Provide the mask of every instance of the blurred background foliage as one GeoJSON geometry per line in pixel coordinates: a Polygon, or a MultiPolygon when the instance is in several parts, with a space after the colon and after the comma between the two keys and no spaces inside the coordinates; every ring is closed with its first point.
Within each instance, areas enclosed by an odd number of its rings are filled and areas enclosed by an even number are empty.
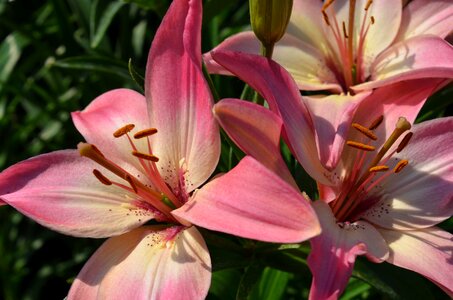
{"type": "MultiPolygon", "coordinates": [[[[171,0],[126,0],[122,1],[88,0],[0,1],[0,170],[29,157],[58,149],[73,148],[83,139],[71,123],[70,112],[82,109],[100,94],[112,89],[124,87],[142,91],[140,80],[145,68],[148,50],[156,30],[171,0]]],[[[103,241],[94,239],[79,239],[61,235],[46,229],[29,220],[9,207],[1,207],[0,212],[0,299],[64,299],[71,283],[87,259],[103,241]]],[[[214,270],[209,299],[305,299],[312,279],[305,261],[309,249],[307,244],[278,246],[236,238],[203,230],[211,252],[214,270]]],[[[439,299],[447,297],[440,289],[419,275],[385,264],[375,265],[360,257],[353,277],[342,299],[439,299]]],[[[236,0],[205,0],[204,5],[203,38],[202,50],[207,51],[232,34],[242,30],[248,26],[248,2],[236,0]]],[[[453,88],[449,86],[430,98],[419,119],[423,120],[451,114],[453,88]]],[[[244,86],[238,79],[214,76],[214,82],[221,97],[239,97],[244,86]]],[[[218,171],[225,171],[234,166],[243,154],[225,139],[218,171]]],[[[314,192],[314,185],[290,156],[287,148],[283,147],[284,156],[299,182],[305,182],[304,189],[314,192]]],[[[451,220],[441,225],[452,232],[451,220]]]]}

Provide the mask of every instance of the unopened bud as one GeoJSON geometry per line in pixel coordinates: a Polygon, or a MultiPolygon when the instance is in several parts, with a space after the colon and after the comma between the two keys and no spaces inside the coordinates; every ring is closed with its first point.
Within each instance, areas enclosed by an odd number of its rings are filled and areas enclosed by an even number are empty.
{"type": "Polygon", "coordinates": [[[250,15],[252,28],[255,34],[262,43],[264,47],[273,47],[273,45],[281,39],[285,32],[291,15],[293,0],[250,0],[250,15]]]}

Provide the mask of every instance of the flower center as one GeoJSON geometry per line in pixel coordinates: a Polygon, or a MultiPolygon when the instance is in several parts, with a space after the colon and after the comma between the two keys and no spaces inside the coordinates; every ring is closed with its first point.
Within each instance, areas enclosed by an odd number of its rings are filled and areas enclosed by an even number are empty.
{"type": "Polygon", "coordinates": [[[114,138],[126,138],[131,148],[130,156],[132,160],[137,160],[148,180],[148,184],[141,180],[134,176],[117,164],[105,156],[95,145],[84,143],[79,143],[78,148],[81,155],[92,160],[122,179],[124,182],[116,182],[103,175],[99,170],[95,169],[93,171],[94,176],[104,185],[114,185],[137,195],[140,200],[132,202],[135,207],[148,209],[159,212],[165,216],[163,219],[170,221],[176,221],[170,212],[184,204],[182,200],[177,197],[161,176],[156,165],[159,160],[158,157],[153,154],[149,137],[157,133],[157,129],[153,128],[146,129],[136,132],[133,136],[134,140],[131,138],[129,133],[135,128],[135,124],[128,124],[116,130],[113,134],[114,138]],[[133,141],[142,139],[146,139],[147,149],[147,153],[139,151],[137,146],[133,141]]]}
{"type": "Polygon", "coordinates": [[[377,153],[375,147],[368,142],[379,140],[373,131],[382,123],[383,117],[382,115],[367,127],[353,122],[352,127],[360,133],[360,141],[354,141],[350,140],[345,143],[350,147],[356,150],[355,157],[350,157],[351,161],[351,167],[343,183],[342,189],[337,198],[330,203],[333,212],[339,222],[354,221],[360,217],[360,214],[379,201],[379,197],[373,197],[373,189],[380,186],[387,179],[394,174],[400,173],[404,167],[408,165],[408,160],[399,160],[392,169],[388,165],[389,161],[395,153],[401,152],[407,145],[412,137],[413,133],[409,132],[402,138],[397,147],[390,151],[392,147],[403,134],[411,128],[410,124],[404,117],[400,117],[395,126],[395,129],[377,153]],[[376,153],[373,157],[368,156],[372,153],[376,153]]]}
{"type": "Polygon", "coordinates": [[[347,20],[339,22],[335,11],[331,6],[336,0],[327,0],[324,4],[321,11],[324,20],[333,36],[335,41],[335,45],[328,45],[331,47],[329,62],[332,68],[344,90],[352,93],[351,86],[365,81],[364,58],[364,43],[370,27],[375,23],[374,16],[368,16],[369,9],[373,2],[372,0],[368,0],[364,8],[365,12],[362,19],[357,32],[355,30],[356,0],[350,0],[347,20]]]}

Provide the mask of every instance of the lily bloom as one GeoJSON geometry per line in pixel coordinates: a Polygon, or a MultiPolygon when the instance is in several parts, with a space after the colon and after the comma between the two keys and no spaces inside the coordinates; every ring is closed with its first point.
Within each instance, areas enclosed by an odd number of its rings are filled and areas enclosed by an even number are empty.
{"type": "MultiPolygon", "coordinates": [[[[427,277],[453,296],[453,264],[451,260],[451,250],[453,246],[453,235],[434,226],[453,215],[453,158],[451,151],[453,118],[442,118],[412,126],[422,98],[427,96],[417,96],[404,89],[394,90],[400,97],[398,101],[388,101],[383,92],[378,90],[361,104],[354,116],[353,122],[341,124],[351,128],[345,137],[346,145],[335,168],[329,169],[318,159],[320,151],[328,151],[319,137],[323,132],[314,125],[313,119],[316,115],[310,111],[300,96],[296,84],[288,72],[271,60],[250,55],[220,51],[213,54],[214,58],[232,73],[246,81],[268,101],[271,110],[280,115],[283,121],[285,138],[295,156],[311,176],[317,179],[321,198],[313,203],[321,222],[322,233],[311,240],[312,249],[308,261],[313,277],[310,299],[336,299],[343,291],[352,272],[356,256],[365,255],[373,262],[386,261],[395,265],[415,271],[427,277]]],[[[214,108],[222,125],[241,134],[243,128],[235,128],[230,116],[239,114],[251,105],[244,101],[223,100],[214,108]]],[[[261,127],[259,121],[251,118],[249,127],[261,127]]],[[[324,126],[328,127],[336,119],[324,119],[324,126]]],[[[263,154],[256,159],[268,161],[263,154]]],[[[253,149],[245,149],[251,156],[253,149]]]]}
{"type": "Polygon", "coordinates": [[[320,233],[320,226],[315,213],[309,204],[285,182],[251,157],[246,158],[230,172],[198,189],[213,173],[220,155],[220,140],[218,127],[212,114],[212,96],[202,73],[200,41],[202,7],[200,0],[176,0],[172,4],[157,32],[148,57],[145,82],[145,96],[128,89],[112,90],[98,97],[85,110],[72,113],[73,123],[88,142],[78,144],[78,150],[64,150],[38,156],[19,163],[0,173],[0,203],[11,205],[26,216],[51,229],[78,237],[110,238],[94,253],[75,280],[69,292],[68,299],[176,299],[182,296],[186,299],[203,299],[207,296],[211,277],[211,263],[208,250],[201,234],[184,216],[184,211],[193,206],[193,198],[208,197],[223,205],[219,208],[201,210],[193,219],[211,220],[207,227],[250,238],[276,242],[293,242],[305,240],[320,233]],[[277,194],[287,194],[291,197],[282,205],[273,203],[277,194]],[[257,182],[254,176],[261,176],[257,182]]]}
{"type": "MultiPolygon", "coordinates": [[[[322,139],[323,146],[319,150],[321,162],[330,169],[334,168],[339,161],[340,155],[349,126],[341,125],[351,123],[355,112],[363,101],[369,98],[376,88],[396,102],[402,93],[394,91],[401,89],[417,95],[425,95],[424,99],[441,86],[441,79],[453,79],[453,47],[443,39],[452,31],[453,17],[453,5],[450,1],[436,0],[413,0],[404,9],[401,1],[389,0],[376,1],[366,0],[338,0],[334,1],[304,0],[295,0],[291,17],[285,36],[275,45],[273,59],[281,65],[291,74],[300,90],[312,91],[312,95],[303,97],[305,104],[316,116],[312,121],[318,132],[324,132],[317,138],[322,139]],[[324,119],[330,119],[329,126],[325,126],[324,119]]],[[[227,39],[204,57],[209,70],[214,73],[231,74],[230,70],[217,62],[213,53],[221,51],[231,51],[256,54],[260,54],[260,44],[252,31],[239,33],[227,39]]]]}

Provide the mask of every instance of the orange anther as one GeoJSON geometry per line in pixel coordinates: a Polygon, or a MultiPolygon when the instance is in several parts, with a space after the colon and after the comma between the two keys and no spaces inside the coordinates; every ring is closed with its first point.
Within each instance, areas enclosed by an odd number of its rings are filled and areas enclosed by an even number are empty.
{"type": "Polygon", "coordinates": [[[134,138],[136,139],[140,139],[144,137],[150,136],[158,132],[156,128],[149,128],[140,131],[134,134],[134,138]]]}
{"type": "Polygon", "coordinates": [[[369,170],[369,172],[379,172],[386,171],[390,168],[388,166],[384,165],[379,165],[377,166],[371,167],[369,170]]]}
{"type": "Polygon", "coordinates": [[[370,145],[365,144],[353,141],[348,141],[345,143],[349,146],[366,151],[374,151],[375,149],[375,147],[370,145]]]}
{"type": "Polygon", "coordinates": [[[99,171],[97,169],[93,169],[93,173],[94,175],[102,184],[107,185],[112,185],[112,182],[99,171]]]}
{"type": "Polygon", "coordinates": [[[369,138],[373,140],[377,140],[377,136],[369,129],[357,123],[353,123],[352,126],[360,132],[367,136],[369,138]]]}
{"type": "Polygon", "coordinates": [[[402,160],[397,163],[397,164],[394,168],[394,170],[393,168],[394,173],[399,173],[404,167],[408,165],[408,160],[402,160]]]}
{"type": "Polygon", "coordinates": [[[113,133],[113,136],[116,138],[123,136],[125,134],[126,134],[132,130],[135,126],[134,124],[128,124],[120,128],[113,133]]]}
{"type": "Polygon", "coordinates": [[[377,128],[382,122],[384,117],[382,116],[384,115],[380,115],[379,117],[374,120],[368,128],[368,129],[373,130],[377,128]]]}
{"type": "Polygon", "coordinates": [[[406,147],[413,135],[413,132],[410,132],[406,134],[398,146],[396,152],[398,153],[400,152],[406,147]]]}
{"type": "Polygon", "coordinates": [[[151,161],[156,162],[160,161],[159,160],[158,157],[157,157],[153,155],[140,152],[136,151],[132,151],[132,155],[136,156],[136,157],[151,161]]]}

